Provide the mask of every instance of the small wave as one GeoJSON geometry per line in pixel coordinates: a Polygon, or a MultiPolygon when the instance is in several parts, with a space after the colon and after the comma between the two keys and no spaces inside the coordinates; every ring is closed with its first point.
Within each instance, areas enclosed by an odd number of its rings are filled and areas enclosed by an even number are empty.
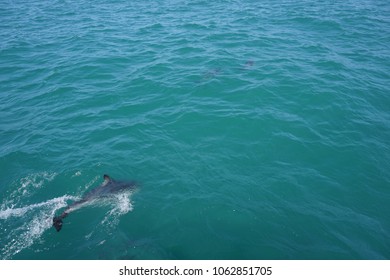
{"type": "Polygon", "coordinates": [[[66,201],[76,199],[78,198],[66,195],[61,197],[56,198],[40,203],[30,205],[18,208],[9,208],[0,211],[0,217],[3,221],[0,228],[0,231],[4,237],[2,239],[2,243],[0,247],[0,255],[1,259],[10,259],[15,255],[34,244],[34,242],[42,236],[44,232],[52,226],[52,219],[56,211],[66,206],[67,205],[66,201]]]}

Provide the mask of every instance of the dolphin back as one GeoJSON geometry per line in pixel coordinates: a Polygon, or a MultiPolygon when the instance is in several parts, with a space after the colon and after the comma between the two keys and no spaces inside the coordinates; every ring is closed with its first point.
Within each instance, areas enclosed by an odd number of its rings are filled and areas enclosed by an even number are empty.
{"type": "Polygon", "coordinates": [[[105,197],[124,191],[134,189],[136,188],[136,183],[133,181],[117,181],[110,178],[106,175],[109,179],[105,179],[104,183],[87,193],[83,196],[84,201],[85,200],[91,200],[96,198],[105,197]]]}

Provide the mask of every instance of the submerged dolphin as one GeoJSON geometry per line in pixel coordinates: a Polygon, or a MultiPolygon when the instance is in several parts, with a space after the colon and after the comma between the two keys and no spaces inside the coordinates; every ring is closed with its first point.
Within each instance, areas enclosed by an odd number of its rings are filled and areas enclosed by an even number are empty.
{"type": "Polygon", "coordinates": [[[135,182],[128,182],[118,181],[111,179],[108,175],[104,175],[104,182],[99,186],[84,195],[81,200],[77,201],[66,208],[62,214],[53,218],[53,225],[58,233],[61,229],[63,224],[63,219],[68,216],[69,213],[79,208],[84,204],[88,202],[99,198],[106,197],[121,192],[121,191],[135,189],[136,185],[135,182]]]}

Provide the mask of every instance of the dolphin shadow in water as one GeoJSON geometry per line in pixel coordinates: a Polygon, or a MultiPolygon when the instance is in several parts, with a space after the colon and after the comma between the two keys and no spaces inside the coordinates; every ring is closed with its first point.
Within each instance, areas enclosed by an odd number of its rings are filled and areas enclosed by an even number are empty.
{"type": "Polygon", "coordinates": [[[105,197],[108,197],[125,190],[132,190],[136,188],[136,183],[133,181],[127,182],[114,180],[107,175],[104,175],[104,182],[99,186],[84,195],[81,200],[77,201],[66,208],[62,214],[53,218],[53,225],[58,233],[61,229],[63,224],[63,219],[68,216],[69,213],[80,208],[84,204],[93,200],[105,197]]]}

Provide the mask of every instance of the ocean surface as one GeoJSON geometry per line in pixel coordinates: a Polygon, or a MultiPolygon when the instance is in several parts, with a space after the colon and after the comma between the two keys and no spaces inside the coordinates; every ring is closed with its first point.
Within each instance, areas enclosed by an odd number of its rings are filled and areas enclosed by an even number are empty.
{"type": "Polygon", "coordinates": [[[386,0],[301,1],[283,0],[156,0],[130,1],[2,0],[0,4],[0,259],[390,259],[390,2],[386,0]],[[85,193],[103,182],[103,173],[119,180],[136,180],[137,190],[97,200],[69,214],[59,233],[52,226],[52,219],[85,193]]]}

